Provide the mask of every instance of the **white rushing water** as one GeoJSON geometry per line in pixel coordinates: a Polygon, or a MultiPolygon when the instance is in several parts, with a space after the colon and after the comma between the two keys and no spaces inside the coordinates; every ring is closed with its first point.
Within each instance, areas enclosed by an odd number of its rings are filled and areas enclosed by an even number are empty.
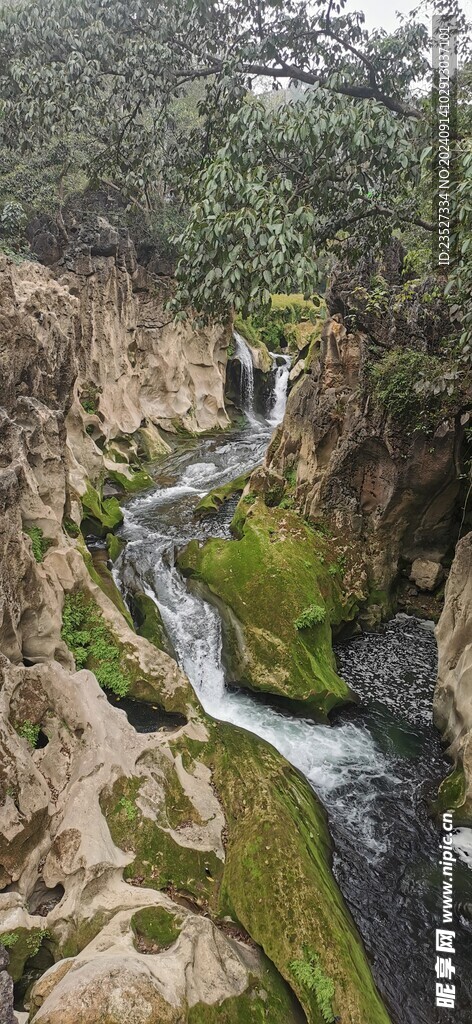
{"type": "MultiPolygon", "coordinates": [[[[129,501],[124,507],[123,537],[128,541],[114,572],[124,591],[138,587],[156,602],[178,659],[208,715],[243,728],[269,742],[304,775],[328,809],[331,830],[335,843],[335,873],[368,949],[376,976],[395,1011],[394,1024],[440,1024],[431,1002],[431,957],[427,936],[434,934],[439,911],[433,871],[437,858],[437,831],[429,818],[423,790],[426,783],[433,793],[444,770],[439,744],[432,731],[430,712],[436,653],[433,634],[409,617],[397,618],[379,634],[365,634],[337,649],[339,671],[362,698],[361,708],[338,715],[332,727],[284,713],[239,689],[229,688],[222,661],[222,622],[218,611],[174,568],[175,553],[193,538],[228,537],[231,508],[214,519],[198,520],[193,513],[200,496],[261,464],[273,429],[283,416],[289,372],[289,362],[278,357],[272,399],[266,420],[254,414],[253,364],[243,338],[239,348],[246,367],[244,404],[249,426],[238,433],[184,442],[163,463],[162,485],[129,501]]],[[[469,836],[462,832],[457,838],[457,849],[467,861],[470,855],[469,836]]],[[[469,1024],[469,1017],[456,1010],[456,1024],[469,1024]]],[[[468,955],[461,932],[464,964],[468,955]]],[[[472,896],[463,896],[464,903],[472,903],[472,896]]]]}
{"type": "Polygon", "coordinates": [[[243,337],[234,329],[233,334],[235,344],[234,357],[238,360],[241,366],[241,400],[242,406],[250,422],[257,425],[254,409],[254,368],[252,356],[247,343],[243,337]]]}
{"type": "Polygon", "coordinates": [[[282,422],[285,412],[287,397],[287,392],[291,363],[290,356],[278,356],[274,353],[270,353],[273,360],[273,368],[275,371],[275,379],[272,408],[271,408],[268,419],[269,425],[275,428],[282,422]]]}
{"type": "MultiPolygon", "coordinates": [[[[250,445],[247,434],[219,442],[217,452],[208,451],[207,460],[182,460],[176,482],[137,497],[124,508],[123,534],[128,542],[122,559],[133,568],[133,575],[141,577],[143,588],[156,602],[180,664],[188,676],[206,712],[213,717],[247,729],[269,742],[303,773],[323,800],[340,802],[340,813],[352,827],[362,813],[365,844],[370,856],[377,856],[385,848],[381,831],[376,829],[370,809],[376,787],[368,785],[385,772],[385,758],[363,724],[345,723],[335,729],[280,713],[269,705],[255,702],[249,694],[227,689],[222,661],[222,627],[219,612],[191,590],[174,565],[174,551],[199,534],[199,525],[190,511],[198,498],[213,488],[236,477],[258,462],[268,443],[272,429],[284,418],[291,359],[273,355],[275,374],[271,408],[266,422],[254,415],[254,387],[252,358],[244,339],[235,332],[237,351],[243,370],[245,412],[251,425],[250,445]],[[352,790],[357,786],[362,795],[362,808],[352,800],[352,790]]],[[[216,528],[209,523],[207,530],[214,534],[216,528]]]]}

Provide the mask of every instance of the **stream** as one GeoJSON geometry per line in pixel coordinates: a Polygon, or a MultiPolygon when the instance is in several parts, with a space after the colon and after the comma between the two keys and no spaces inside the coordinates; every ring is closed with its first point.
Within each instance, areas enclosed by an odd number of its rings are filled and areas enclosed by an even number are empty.
{"type": "Polygon", "coordinates": [[[456,906],[455,922],[456,1010],[435,1009],[435,928],[441,927],[439,831],[427,808],[448,768],[430,715],[438,655],[432,625],[408,616],[398,616],[377,632],[361,634],[348,642],[335,644],[339,672],[360,697],[360,705],[338,711],[329,726],[281,712],[241,691],[228,690],[222,665],[222,633],[219,612],[191,591],[174,565],[174,553],[193,538],[230,537],[229,526],[237,499],[230,500],[215,519],[197,520],[192,511],[202,495],[261,463],[274,427],[283,417],[290,364],[286,357],[276,359],[272,405],[264,418],[254,410],[254,389],[247,357],[235,350],[244,370],[240,377],[248,426],[217,436],[180,440],[156,472],[156,488],[125,502],[121,533],[127,544],[113,572],[124,593],[137,585],[156,601],[176,654],[208,715],[247,729],[268,741],[302,772],[327,809],[334,846],[334,872],[363,939],[377,985],[385,999],[394,1024],[470,1024],[472,1000],[472,926],[460,914],[460,903],[472,903],[472,871],[464,864],[457,864],[454,878],[456,906]]]}

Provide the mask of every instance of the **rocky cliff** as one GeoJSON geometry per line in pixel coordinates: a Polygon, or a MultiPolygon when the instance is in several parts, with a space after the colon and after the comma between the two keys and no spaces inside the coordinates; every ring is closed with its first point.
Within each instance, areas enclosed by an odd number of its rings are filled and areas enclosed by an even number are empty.
{"type": "Polygon", "coordinates": [[[268,451],[267,466],[269,473],[294,480],[295,500],[312,522],[324,525],[336,536],[348,538],[351,548],[358,551],[367,571],[371,621],[375,620],[391,607],[393,589],[403,574],[424,590],[435,590],[442,579],[456,528],[463,429],[457,416],[444,417],[427,431],[400,424],[373,401],[367,381],[370,337],[360,330],[348,330],[340,313],[335,315],[324,324],[320,345],[312,349],[305,361],[305,369],[289,396],[285,418],[268,451]]]}
{"type": "Polygon", "coordinates": [[[437,629],[438,650],[439,654],[438,679],[435,696],[434,709],[435,722],[448,746],[448,753],[455,763],[455,770],[444,782],[440,791],[440,804],[443,809],[453,808],[457,810],[458,816],[470,819],[472,815],[472,532],[468,534],[459,542],[446,586],[444,607],[437,629]]]}
{"type": "MultiPolygon", "coordinates": [[[[330,870],[330,842],[324,815],[308,786],[272,748],[253,737],[207,719],[174,659],[134,631],[129,614],[109,577],[102,578],[91,562],[79,526],[106,534],[121,520],[118,503],[105,489],[125,491],[152,481],[142,456],[156,457],[168,445],[159,430],[200,429],[225,425],[223,385],[227,332],[217,328],[202,332],[165,323],[162,292],[132,262],[132,250],[103,225],[97,236],[65,255],[52,271],[35,264],[1,262],[0,347],[2,378],[0,497],[0,939],[8,954],[18,1007],[25,1005],[34,1024],[155,1024],[155,1020],[193,1024],[220,1020],[296,1024],[302,1012],[311,1024],[320,1020],[318,997],[295,977],[291,964],[313,942],[333,990],[333,1006],[352,1024],[389,1024],[358,936],[330,870]],[[156,719],[153,733],[138,734],[123,711],[110,704],[99,683],[151,703],[156,719]]],[[[0,983],[9,1001],[12,987],[2,969],[0,983]]]]}

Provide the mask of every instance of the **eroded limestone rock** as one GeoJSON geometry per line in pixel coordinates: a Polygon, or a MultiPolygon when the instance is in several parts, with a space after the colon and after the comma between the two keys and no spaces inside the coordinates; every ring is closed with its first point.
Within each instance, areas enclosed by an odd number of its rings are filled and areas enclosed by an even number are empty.
{"type": "Polygon", "coordinates": [[[434,701],[434,721],[448,745],[448,753],[458,767],[454,788],[443,791],[444,807],[464,807],[470,816],[472,812],[472,531],[458,543],[455,556],[446,585],[444,607],[436,631],[438,643],[438,678],[434,701]]]}
{"type": "Polygon", "coordinates": [[[442,566],[437,562],[421,559],[416,559],[413,563],[411,569],[410,578],[421,591],[434,591],[444,577],[444,571],[442,566]]]}

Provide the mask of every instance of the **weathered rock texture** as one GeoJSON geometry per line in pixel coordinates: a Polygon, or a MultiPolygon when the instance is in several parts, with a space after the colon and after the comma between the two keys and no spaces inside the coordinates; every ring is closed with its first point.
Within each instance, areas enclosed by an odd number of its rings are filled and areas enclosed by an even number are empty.
{"type": "Polygon", "coordinates": [[[445,807],[465,807],[470,817],[472,813],[472,531],[459,542],[446,586],[444,608],[437,627],[438,651],[439,655],[438,676],[434,705],[435,722],[448,745],[448,753],[454,761],[459,770],[459,777],[456,782],[457,789],[445,798],[445,807]]]}
{"type": "Polygon", "coordinates": [[[450,550],[454,537],[454,519],[460,486],[459,472],[462,431],[452,419],[443,421],[431,436],[399,428],[380,410],[375,408],[365,386],[365,369],[369,339],[361,332],[349,333],[339,313],[325,323],[320,348],[313,351],[304,375],[298,380],[289,396],[285,418],[273,440],[268,453],[268,467],[282,475],[296,473],[296,501],[311,521],[323,521],[338,536],[349,538],[350,545],[357,548],[365,560],[371,590],[385,610],[389,592],[401,569],[420,559],[440,565],[450,550]]]}
{"type": "MultiPolygon", "coordinates": [[[[79,588],[93,599],[122,645],[123,657],[163,706],[179,704],[190,720],[183,733],[204,740],[188,682],[172,659],[135,634],[88,574],[79,541],[72,540],[62,528],[65,515],[80,521],[80,499],[89,483],[106,475],[107,463],[86,426],[106,441],[145,428],[152,442],[157,425],[197,430],[225,424],[223,391],[226,333],[220,330],[196,333],[163,324],[162,299],[128,262],[112,247],[109,253],[81,255],[60,279],[42,266],[0,261],[0,367],[2,383],[0,423],[0,705],[0,932],[10,936],[13,975],[16,979],[47,933],[56,948],[83,948],[111,917],[116,931],[101,942],[101,952],[110,950],[123,987],[114,984],[106,955],[95,968],[99,988],[111,1020],[136,1019],[180,1019],[179,1004],[197,1002],[202,994],[207,1003],[241,994],[258,965],[257,956],[216,930],[204,917],[180,909],[155,890],[134,888],[123,881],[123,869],[132,857],[114,845],[100,805],[99,796],[121,777],[138,777],[152,814],[159,814],[169,772],[175,773],[174,789],[185,792],[186,775],[171,752],[168,734],[139,735],[120,711],[112,708],[90,672],[75,673],[73,659],[61,637],[64,595],[79,588]],[[179,910],[186,924],[171,964],[127,948],[133,941],[128,919],[136,908],[164,904],[179,910]],[[41,724],[44,745],[35,751],[20,731],[26,725],[41,724]],[[27,529],[38,529],[48,545],[38,562],[27,529]],[[96,412],[88,414],[78,401],[84,392],[96,402],[96,412]]],[[[222,835],[224,816],[213,793],[208,772],[190,785],[185,798],[198,823],[166,830],[171,841],[224,858],[222,835]]],[[[79,965],[70,1005],[65,994],[44,996],[44,985],[35,997],[41,1020],[77,1020],[86,963],[79,965]]],[[[5,1022],[12,1020],[11,981],[1,973],[5,1022]]],[[[85,1009],[93,981],[79,1019],[96,1020],[85,1009]]]]}
{"type": "MultiPolygon", "coordinates": [[[[0,499],[0,935],[10,948],[10,971],[15,981],[23,979],[24,967],[43,974],[25,997],[32,1024],[191,1024],[220,1019],[293,1024],[300,1017],[287,981],[302,1003],[310,1024],[319,1021],[318,998],[294,977],[290,964],[311,940],[316,917],[317,951],[335,983],[335,1003],[350,1024],[389,1024],[358,937],[330,871],[328,837],[321,810],[309,788],[271,747],[206,719],[186,679],[173,659],[137,634],[98,581],[77,528],[83,512],[97,506],[101,482],[114,470],[126,476],[131,435],[141,430],[139,442],[156,452],[162,445],[158,427],[202,429],[226,423],[223,401],[223,372],[227,334],[221,330],[194,333],[164,324],[161,297],[136,267],[127,239],[101,223],[76,251],[63,252],[60,276],[37,265],[0,262],[0,356],[2,380],[0,499]],[[124,712],[111,706],[91,671],[77,671],[61,630],[65,600],[78,593],[97,607],[138,695],[180,715],[168,729],[140,735],[131,727],[124,712]],[[136,918],[148,913],[166,915],[176,924],[167,934],[137,932],[136,918]],[[286,891],[286,835],[293,880],[286,891]],[[261,821],[268,835],[261,847],[261,821]],[[284,839],[273,841],[275,826],[284,839]],[[41,742],[32,746],[39,728],[41,742]]],[[[11,1014],[11,986],[6,981],[7,1023],[11,1014]]],[[[100,652],[96,672],[107,661],[100,652]]]]}

